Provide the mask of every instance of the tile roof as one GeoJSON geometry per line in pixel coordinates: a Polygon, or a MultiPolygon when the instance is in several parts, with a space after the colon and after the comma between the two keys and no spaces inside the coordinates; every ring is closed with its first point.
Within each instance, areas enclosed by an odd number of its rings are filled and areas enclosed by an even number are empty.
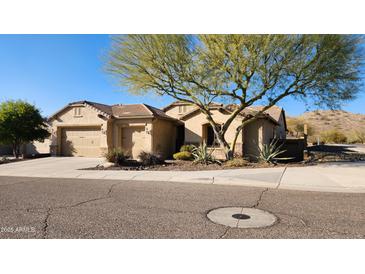
{"type": "MultiPolygon", "coordinates": [[[[278,122],[279,122],[280,116],[283,110],[281,107],[275,105],[265,111],[264,113],[265,113],[269,114],[272,118],[278,122]]],[[[264,106],[252,106],[247,109],[251,109],[255,111],[259,111],[263,109],[264,106]]]]}
{"type": "Polygon", "coordinates": [[[168,120],[179,121],[174,118],[169,116],[159,109],[146,104],[123,104],[109,105],[88,101],[79,101],[68,104],[70,105],[79,104],[88,104],[105,113],[116,118],[141,117],[155,117],[168,120]]]}
{"type": "MultiPolygon", "coordinates": [[[[162,107],[162,111],[166,111],[170,109],[175,106],[184,105],[191,105],[191,103],[186,102],[178,100],[176,101],[175,101],[171,103],[163,108],[162,107]]],[[[209,105],[214,106],[222,106],[224,105],[219,103],[213,102],[209,105]]]]}
{"type": "Polygon", "coordinates": [[[120,117],[142,116],[152,116],[152,113],[142,104],[129,104],[125,105],[123,104],[119,104],[117,105],[113,105],[112,108],[112,112],[113,116],[117,118],[120,117]]]}
{"type": "MultiPolygon", "coordinates": [[[[263,112],[268,115],[274,120],[279,123],[281,112],[282,114],[283,110],[281,107],[275,105],[265,111],[263,112]]],[[[259,111],[263,109],[265,107],[263,106],[251,106],[246,108],[240,113],[243,115],[253,115],[254,113],[259,111]]],[[[226,109],[231,110],[232,110],[238,107],[236,106],[238,105],[232,104],[226,106],[226,109]]]]}
{"type": "Polygon", "coordinates": [[[88,104],[107,114],[110,115],[112,115],[112,109],[110,105],[103,104],[84,100],[85,101],[78,101],[70,103],[69,104],[69,105],[80,104],[88,104]]]}

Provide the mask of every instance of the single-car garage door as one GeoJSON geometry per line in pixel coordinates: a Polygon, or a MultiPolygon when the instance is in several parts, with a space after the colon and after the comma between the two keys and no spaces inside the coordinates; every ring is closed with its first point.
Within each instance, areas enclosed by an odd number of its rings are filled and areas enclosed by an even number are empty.
{"type": "Polygon", "coordinates": [[[123,151],[127,153],[128,155],[132,156],[133,159],[137,159],[140,152],[144,150],[145,144],[145,127],[143,126],[130,126],[132,127],[127,127],[122,129],[122,143],[123,151]]]}
{"type": "Polygon", "coordinates": [[[100,157],[101,155],[100,145],[101,127],[70,127],[68,128],[63,128],[62,131],[61,154],[64,156],[72,156],[95,157],[100,157]]]}

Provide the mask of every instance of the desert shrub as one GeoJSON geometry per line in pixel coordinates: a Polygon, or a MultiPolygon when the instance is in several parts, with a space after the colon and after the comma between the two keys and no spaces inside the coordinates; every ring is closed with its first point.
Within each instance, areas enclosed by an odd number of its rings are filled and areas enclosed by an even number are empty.
{"type": "Polygon", "coordinates": [[[0,160],[0,164],[2,164],[10,162],[9,158],[8,158],[5,156],[3,156],[0,160]]]}
{"type": "Polygon", "coordinates": [[[328,117],[324,116],[321,116],[320,120],[325,121],[331,121],[328,117]]]}
{"type": "Polygon", "coordinates": [[[249,161],[246,160],[242,158],[234,158],[234,159],[226,161],[224,164],[225,166],[230,167],[242,167],[248,165],[249,161]]]}
{"type": "Polygon", "coordinates": [[[192,160],[194,159],[192,153],[188,151],[183,151],[173,154],[173,158],[176,160],[192,160]]]}
{"type": "Polygon", "coordinates": [[[353,131],[348,138],[348,142],[351,143],[356,144],[354,143],[359,143],[364,144],[365,142],[365,131],[363,131],[355,130],[357,131],[353,131]]]}
{"type": "Polygon", "coordinates": [[[200,146],[194,148],[192,152],[192,154],[194,158],[194,163],[206,164],[206,165],[214,163],[220,163],[220,161],[219,161],[212,156],[212,152],[213,154],[214,150],[209,150],[208,147],[204,141],[200,146]]]}
{"type": "Polygon", "coordinates": [[[190,144],[185,145],[181,146],[180,151],[181,152],[190,152],[190,154],[193,150],[195,146],[190,144]]]}
{"type": "Polygon", "coordinates": [[[104,154],[104,156],[108,162],[114,163],[118,165],[120,165],[122,164],[127,160],[128,156],[120,149],[113,149],[104,154]]]}
{"type": "Polygon", "coordinates": [[[154,165],[163,164],[164,162],[164,160],[161,154],[159,153],[153,153],[142,151],[139,155],[138,157],[141,161],[143,165],[154,165]]]}
{"type": "Polygon", "coordinates": [[[259,156],[256,158],[261,162],[271,163],[275,163],[279,160],[289,160],[293,158],[282,158],[278,157],[278,156],[286,151],[281,149],[284,143],[280,145],[278,145],[278,141],[277,139],[273,139],[269,144],[263,144],[262,149],[259,145],[258,147],[259,151],[259,156]]]}
{"type": "Polygon", "coordinates": [[[335,130],[330,130],[322,132],[320,136],[321,136],[321,140],[326,143],[345,143],[347,142],[347,138],[341,131],[334,129],[335,130]]]}

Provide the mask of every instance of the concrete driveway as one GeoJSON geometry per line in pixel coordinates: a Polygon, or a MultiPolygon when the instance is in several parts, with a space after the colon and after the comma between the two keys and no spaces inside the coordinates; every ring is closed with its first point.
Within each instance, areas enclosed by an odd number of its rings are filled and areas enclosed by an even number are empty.
{"type": "Polygon", "coordinates": [[[13,176],[36,177],[49,177],[72,178],[80,174],[79,169],[91,167],[104,162],[103,158],[95,158],[73,157],[45,157],[47,158],[42,158],[23,161],[0,165],[0,176],[13,176]]]}
{"type": "Polygon", "coordinates": [[[19,162],[8,164],[0,165],[0,176],[44,177],[49,178],[81,178],[88,179],[149,181],[170,182],[178,182],[208,184],[226,185],[249,186],[282,189],[336,192],[365,193],[365,162],[323,164],[314,166],[298,167],[289,167],[246,169],[233,169],[201,171],[121,171],[111,170],[107,171],[99,170],[79,170],[84,168],[93,167],[103,162],[102,158],[55,157],[54,157],[19,162]]]}

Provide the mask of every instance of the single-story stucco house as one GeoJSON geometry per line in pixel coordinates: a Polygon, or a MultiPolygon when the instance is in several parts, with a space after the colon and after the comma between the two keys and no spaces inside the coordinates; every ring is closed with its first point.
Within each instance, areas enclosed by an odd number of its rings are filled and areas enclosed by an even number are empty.
{"type": "Polygon", "coordinates": [[[50,125],[51,137],[51,155],[71,156],[100,157],[110,149],[116,148],[120,148],[136,159],[141,151],[158,151],[166,158],[175,151],[176,127],[184,123],[167,115],[161,110],[145,104],[115,105],[107,105],[86,101],[72,102],[50,117],[48,121],[50,125]]]}
{"type": "MultiPolygon", "coordinates": [[[[274,138],[285,139],[287,130],[285,114],[284,110],[277,106],[273,106],[262,114],[258,119],[248,124],[239,135],[236,144],[235,152],[244,156],[256,156],[260,153],[258,146],[262,147],[263,144],[268,144],[274,138]]],[[[214,133],[212,128],[205,116],[196,106],[186,103],[177,101],[162,109],[166,114],[177,119],[184,122],[184,143],[197,145],[205,140],[208,146],[215,147],[215,155],[219,158],[224,157],[224,152],[220,151],[214,137],[214,133]]],[[[228,129],[225,136],[228,143],[232,143],[234,139],[236,128],[241,124],[244,117],[250,115],[262,109],[262,106],[253,106],[245,109],[232,123],[228,129]]],[[[232,110],[237,106],[233,104],[227,105],[213,103],[210,108],[212,116],[217,123],[224,123],[230,115],[232,110]]]]}
{"type": "MultiPolygon", "coordinates": [[[[212,129],[204,116],[197,107],[181,102],[175,102],[169,105],[162,110],[145,104],[126,104],[108,105],[87,101],[77,101],[69,104],[48,118],[51,135],[50,139],[42,143],[36,142],[29,145],[33,154],[39,152],[43,153],[49,152],[53,155],[68,156],[101,157],[105,152],[114,148],[120,148],[137,160],[140,151],[161,153],[165,158],[171,157],[174,152],[178,151],[183,144],[198,144],[204,141],[211,147],[217,146],[212,129]]],[[[286,133],[285,112],[280,108],[275,106],[268,110],[255,121],[245,127],[237,142],[236,152],[243,155],[255,155],[259,152],[257,147],[269,142],[274,137],[285,139],[286,133]]],[[[216,121],[223,123],[229,116],[230,111],[236,106],[232,105],[212,104],[211,109],[212,114],[216,121]]],[[[226,133],[226,139],[229,143],[233,141],[235,129],[245,115],[251,115],[261,107],[251,107],[236,118],[226,133]]],[[[216,148],[216,155],[221,158],[220,149],[216,148]]]]}

